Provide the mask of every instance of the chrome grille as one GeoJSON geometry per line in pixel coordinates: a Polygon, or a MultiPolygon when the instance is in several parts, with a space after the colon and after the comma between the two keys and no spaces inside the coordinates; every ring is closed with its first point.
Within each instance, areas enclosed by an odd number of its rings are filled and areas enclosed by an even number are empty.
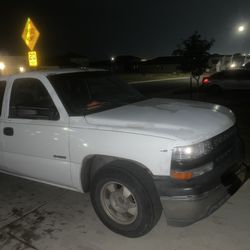
{"type": "Polygon", "coordinates": [[[212,139],[213,148],[217,148],[221,146],[229,143],[229,145],[231,141],[233,143],[236,138],[237,134],[237,130],[236,127],[233,127],[224,132],[218,135],[213,138],[212,139]]]}

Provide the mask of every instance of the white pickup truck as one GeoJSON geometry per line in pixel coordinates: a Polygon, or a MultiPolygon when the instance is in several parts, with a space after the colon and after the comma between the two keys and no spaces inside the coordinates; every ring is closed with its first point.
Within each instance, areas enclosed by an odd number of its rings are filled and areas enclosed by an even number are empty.
{"type": "Polygon", "coordinates": [[[180,226],[188,225],[209,215],[242,185],[247,174],[243,164],[242,146],[236,129],[234,114],[227,108],[213,104],[199,102],[169,99],[147,99],[130,86],[120,81],[108,71],[89,69],[64,69],[62,70],[29,72],[0,78],[0,109],[1,113],[0,144],[0,172],[9,174],[81,192],[90,192],[93,206],[98,216],[107,227],[120,234],[130,237],[136,237],[146,234],[157,222],[163,209],[169,224],[180,226]]]}

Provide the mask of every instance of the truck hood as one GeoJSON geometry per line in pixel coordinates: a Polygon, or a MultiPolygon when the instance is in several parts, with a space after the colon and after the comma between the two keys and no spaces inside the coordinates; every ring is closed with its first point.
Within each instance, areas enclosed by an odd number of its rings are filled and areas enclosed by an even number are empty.
{"type": "Polygon", "coordinates": [[[185,100],[165,99],[154,98],[119,107],[109,110],[85,116],[85,118],[88,124],[103,129],[143,134],[152,136],[156,136],[176,140],[190,141],[194,143],[203,140],[210,138],[224,131],[234,125],[235,121],[234,115],[230,109],[220,105],[201,102],[185,100]]]}

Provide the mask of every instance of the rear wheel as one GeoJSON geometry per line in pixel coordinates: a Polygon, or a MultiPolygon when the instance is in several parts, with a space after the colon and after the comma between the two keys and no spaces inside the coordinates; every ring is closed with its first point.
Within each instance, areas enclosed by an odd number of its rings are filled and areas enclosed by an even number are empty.
{"type": "Polygon", "coordinates": [[[92,182],[91,189],[91,197],[92,203],[97,214],[104,224],[113,231],[128,237],[138,237],[143,235],[150,231],[160,218],[162,208],[158,205],[161,203],[154,204],[153,200],[156,198],[151,195],[158,195],[155,193],[150,194],[145,186],[130,172],[125,169],[114,166],[109,166],[103,168],[96,173],[92,182]]]}

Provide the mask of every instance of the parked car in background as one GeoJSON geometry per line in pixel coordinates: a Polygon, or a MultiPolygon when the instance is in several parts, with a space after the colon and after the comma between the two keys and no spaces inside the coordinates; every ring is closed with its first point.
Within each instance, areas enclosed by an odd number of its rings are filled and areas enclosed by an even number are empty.
{"type": "Polygon", "coordinates": [[[215,73],[209,76],[204,77],[202,80],[202,87],[210,91],[217,92],[217,93],[227,89],[233,89],[242,90],[249,89],[250,91],[250,70],[242,69],[237,69],[235,70],[226,70],[215,73]]]}

